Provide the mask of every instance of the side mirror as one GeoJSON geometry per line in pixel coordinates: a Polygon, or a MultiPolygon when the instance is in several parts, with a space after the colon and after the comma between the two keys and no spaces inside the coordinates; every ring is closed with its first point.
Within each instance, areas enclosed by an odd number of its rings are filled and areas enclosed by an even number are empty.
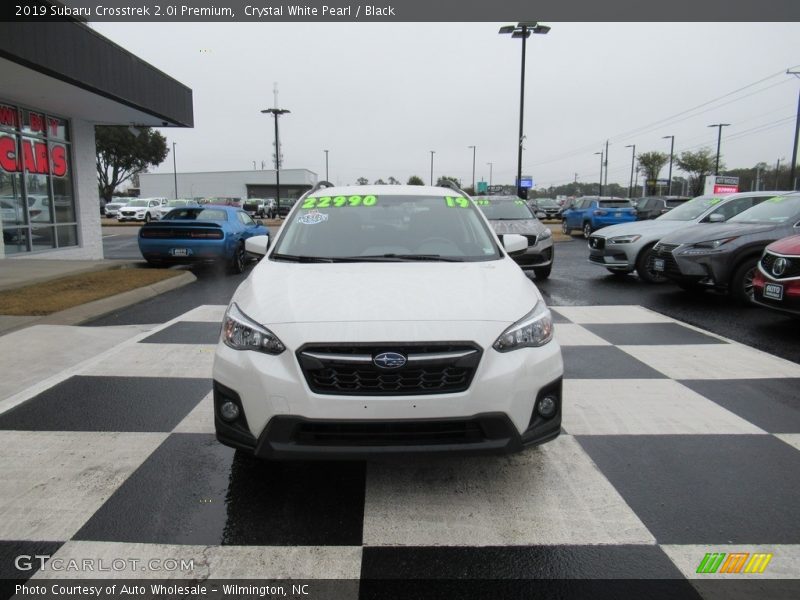
{"type": "Polygon", "coordinates": [[[708,218],[708,222],[711,223],[720,223],[725,221],[725,216],[720,213],[712,213],[708,218]]]}
{"type": "Polygon", "coordinates": [[[502,236],[502,239],[504,248],[509,255],[524,252],[528,246],[528,241],[526,237],[516,234],[507,234],[502,236]]]}
{"type": "Polygon", "coordinates": [[[245,240],[245,250],[249,253],[260,256],[265,256],[269,247],[270,240],[268,235],[262,235],[258,236],[253,236],[245,240]]]}
{"type": "Polygon", "coordinates": [[[264,224],[262,220],[258,219],[259,220],[255,220],[255,224],[258,226],[264,226],[264,224]]]}

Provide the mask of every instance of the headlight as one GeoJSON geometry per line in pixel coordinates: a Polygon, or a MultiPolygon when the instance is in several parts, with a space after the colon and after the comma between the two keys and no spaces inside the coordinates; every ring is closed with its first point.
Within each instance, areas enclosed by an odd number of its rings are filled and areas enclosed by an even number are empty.
{"type": "Polygon", "coordinates": [[[626,235],[624,236],[613,237],[608,239],[609,244],[627,244],[632,243],[638,241],[641,237],[641,235],[626,235]]]}
{"type": "Polygon", "coordinates": [[[545,228],[545,230],[538,236],[538,240],[546,240],[551,238],[552,236],[552,232],[550,228],[545,228]]]}
{"type": "Polygon", "coordinates": [[[541,347],[553,339],[553,328],[552,315],[543,302],[537,302],[532,311],[504,331],[493,344],[493,348],[501,353],[525,347],[541,347]]]}
{"type": "Polygon", "coordinates": [[[710,250],[714,250],[725,244],[738,238],[739,236],[730,237],[706,241],[696,243],[681,252],[684,254],[703,254],[710,250]]]}
{"type": "Polygon", "coordinates": [[[241,311],[236,303],[231,303],[224,316],[222,330],[222,341],[228,346],[236,350],[252,350],[274,355],[282,353],[285,349],[284,344],[269,330],[251,319],[241,311]]]}

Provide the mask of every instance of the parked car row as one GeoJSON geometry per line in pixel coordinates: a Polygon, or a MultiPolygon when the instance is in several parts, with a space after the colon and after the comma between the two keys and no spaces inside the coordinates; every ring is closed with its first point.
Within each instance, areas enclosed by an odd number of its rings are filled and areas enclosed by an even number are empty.
{"type": "Polygon", "coordinates": [[[800,192],[761,191],[722,195],[703,195],[688,201],[651,221],[640,221],[606,227],[591,234],[588,241],[589,261],[615,274],[626,275],[635,270],[642,280],[652,283],[670,281],[689,291],[712,290],[728,294],[744,304],[754,302],[783,311],[800,314],[800,262],[797,255],[799,244],[796,238],[800,230],[800,192]]]}

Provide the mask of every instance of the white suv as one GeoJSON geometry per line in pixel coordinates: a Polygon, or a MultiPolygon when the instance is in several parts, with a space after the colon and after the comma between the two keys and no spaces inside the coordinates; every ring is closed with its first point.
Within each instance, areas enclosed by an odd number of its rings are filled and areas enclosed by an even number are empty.
{"type": "Polygon", "coordinates": [[[537,288],[508,255],[528,247],[524,236],[506,235],[501,243],[480,211],[461,189],[437,187],[393,186],[324,187],[322,182],[298,201],[272,245],[267,235],[247,239],[247,251],[264,257],[235,293],[225,315],[213,367],[216,435],[220,442],[265,458],[358,458],[396,452],[506,452],[549,441],[560,434],[563,363],[560,349],[553,337],[552,316],[537,288]]]}
{"type": "Polygon", "coordinates": [[[160,207],[168,202],[166,198],[145,198],[132,200],[125,206],[119,209],[118,214],[118,221],[122,222],[130,220],[149,222],[160,218],[160,207]]]}

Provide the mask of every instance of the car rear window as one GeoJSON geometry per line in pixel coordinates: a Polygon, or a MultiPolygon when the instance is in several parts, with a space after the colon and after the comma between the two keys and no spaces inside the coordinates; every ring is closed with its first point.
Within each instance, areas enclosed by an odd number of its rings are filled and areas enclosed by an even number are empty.
{"type": "Polygon", "coordinates": [[[603,200],[599,202],[599,206],[603,208],[631,208],[632,206],[631,202],[627,200],[603,200]]]}

